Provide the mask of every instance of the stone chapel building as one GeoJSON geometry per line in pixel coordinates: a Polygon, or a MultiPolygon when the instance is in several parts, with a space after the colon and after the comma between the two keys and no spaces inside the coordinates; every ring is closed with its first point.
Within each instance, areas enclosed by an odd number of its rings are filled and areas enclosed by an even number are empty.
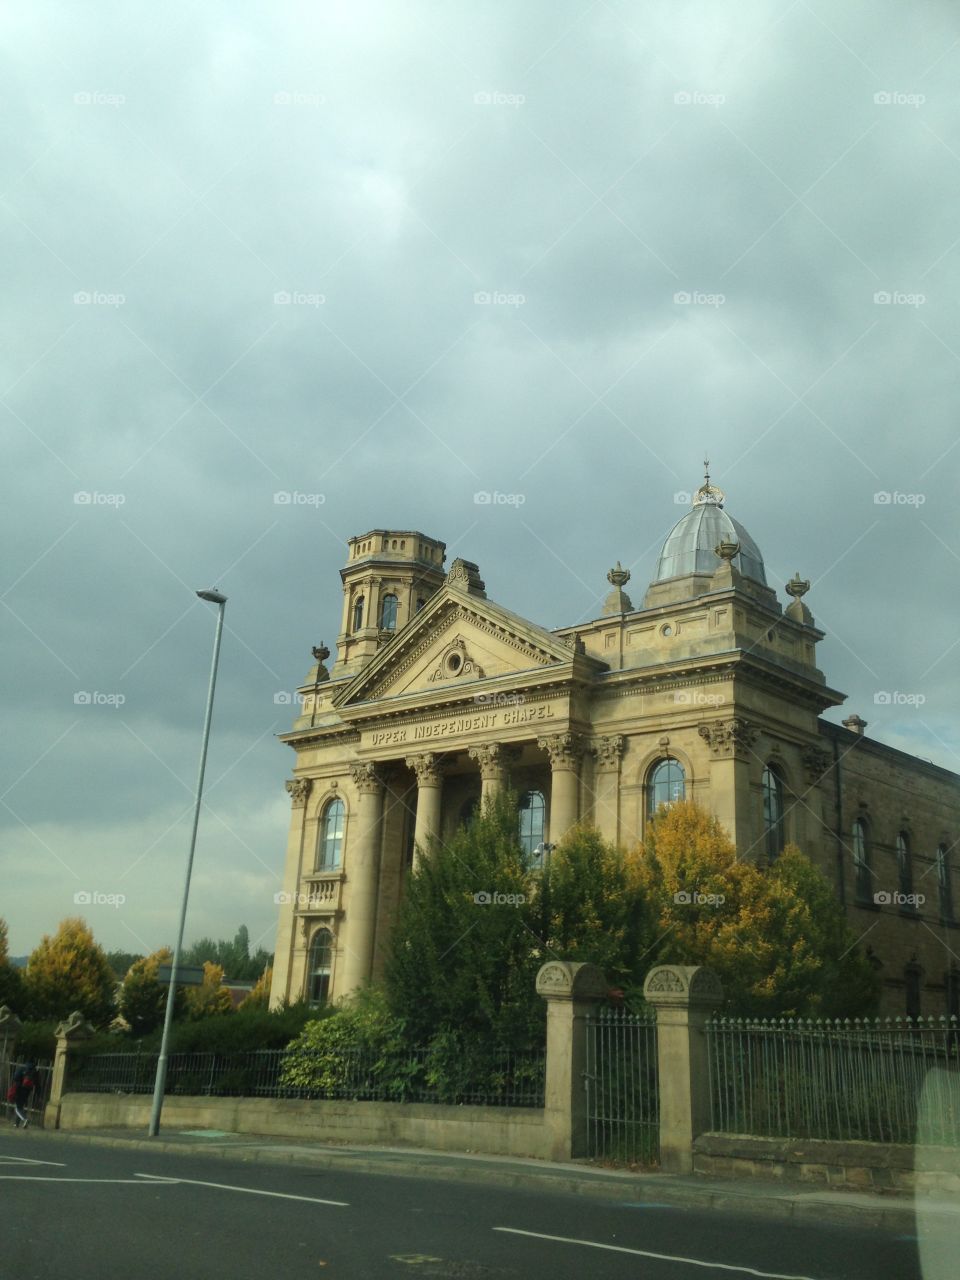
{"type": "Polygon", "coordinates": [[[538,861],[577,820],[592,822],[609,839],[633,845],[659,804],[690,796],[724,823],[742,856],[767,865],[792,840],[827,874],[884,980],[883,1012],[896,1015],[960,1013],[960,934],[955,914],[960,806],[959,776],[869,738],[857,714],[837,725],[821,715],[845,700],[817,667],[816,646],[823,636],[803,598],[810,585],[796,576],[784,587],[791,600],[784,608],[767,582],[761,552],[708,478],[663,544],[653,581],[636,609],[624,589],[631,575],[618,566],[607,575],[612,589],[594,621],[549,631],[488,599],[477,565],[458,558],[445,570],[445,544],[415,531],[373,530],[349,541],[336,660],[328,673],[322,645],[298,697],[300,715],[282,739],[296,751],[294,776],[286,785],[292,802],[271,1001],[305,997],[318,1004],[344,995],[379,973],[386,939],[413,860],[432,835],[446,836],[469,817],[482,798],[509,784],[520,795],[518,831],[527,856],[538,861]]]}

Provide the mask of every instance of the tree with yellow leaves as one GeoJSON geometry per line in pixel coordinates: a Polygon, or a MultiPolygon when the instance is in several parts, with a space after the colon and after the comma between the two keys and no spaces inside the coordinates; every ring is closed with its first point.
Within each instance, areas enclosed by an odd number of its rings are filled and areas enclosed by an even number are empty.
{"type": "Polygon", "coordinates": [[[241,1002],[238,1008],[243,1011],[248,1012],[258,1009],[268,1010],[271,991],[273,970],[272,966],[268,965],[264,970],[251,991],[241,1002]]]}
{"type": "MultiPolygon", "coordinates": [[[[119,1008],[132,1033],[138,1036],[146,1035],[163,1024],[169,984],[158,982],[158,971],[161,965],[171,965],[172,951],[168,946],[132,963],[125,977],[119,993],[119,1008]]],[[[178,985],[175,996],[174,1017],[182,1016],[185,1008],[184,989],[178,985]]]]}
{"type": "Polygon", "coordinates": [[[192,1021],[198,1021],[215,1015],[232,1012],[233,1006],[230,993],[223,985],[224,969],[219,965],[207,960],[203,965],[204,977],[201,985],[188,988],[185,997],[186,1017],[192,1021]]]}
{"type": "Polygon", "coordinates": [[[95,941],[92,931],[81,918],[68,918],[62,921],[55,935],[45,935],[28,960],[24,983],[28,1016],[37,1020],[65,1018],[76,1009],[96,1026],[104,1026],[113,1017],[116,977],[103,950],[95,941]]]}
{"type": "Polygon", "coordinates": [[[740,858],[720,822],[687,800],[660,809],[643,844],[629,860],[631,882],[653,911],[655,931],[644,969],[659,963],[701,964],[712,968],[722,980],[728,1009],[744,1016],[860,1016],[874,1012],[880,983],[866,956],[855,947],[856,940],[829,882],[796,846],[788,846],[770,868],[740,858]]]}
{"type": "Polygon", "coordinates": [[[23,983],[20,971],[10,964],[8,956],[8,929],[6,921],[0,918],[0,1006],[7,1005],[16,1013],[21,1013],[23,1002],[23,983]]]}

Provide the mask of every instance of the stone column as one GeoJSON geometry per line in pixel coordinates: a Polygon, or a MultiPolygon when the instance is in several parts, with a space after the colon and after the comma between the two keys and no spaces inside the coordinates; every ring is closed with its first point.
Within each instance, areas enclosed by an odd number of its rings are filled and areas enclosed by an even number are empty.
{"type": "Polygon", "coordinates": [[[657,1026],[661,1169],[670,1173],[690,1173],[693,1169],[693,1140],[710,1127],[710,1084],[707,1039],[705,1025],[711,1013],[722,1001],[722,987],[714,972],[699,966],[662,965],[652,969],[645,980],[643,998],[656,1008],[657,1026]]]}
{"type": "Polygon", "coordinates": [[[306,817],[306,804],[313,784],[309,778],[297,777],[286,781],[285,787],[291,799],[292,807],[285,864],[283,890],[274,898],[280,908],[270,1002],[272,1008],[279,1007],[285,999],[296,1001],[303,992],[291,988],[295,966],[294,961],[297,944],[296,929],[296,911],[302,878],[306,817]]]}
{"type": "Polygon", "coordinates": [[[623,735],[604,735],[595,740],[592,747],[596,759],[595,772],[594,823],[605,839],[615,843],[619,840],[620,763],[625,743],[623,735]]]}
{"type": "MultiPolygon", "coordinates": [[[[832,850],[835,836],[824,817],[824,804],[825,790],[833,784],[833,761],[829,752],[818,744],[805,747],[802,753],[805,786],[801,804],[796,809],[801,831],[797,843],[812,857],[816,849],[828,857],[832,850]]],[[[826,856],[823,865],[827,865],[826,856]]]]}
{"type": "Polygon", "coordinates": [[[72,1047],[93,1034],[94,1030],[79,1011],[74,1011],[67,1020],[59,1024],[56,1029],[56,1047],[53,1068],[50,1097],[47,1103],[44,1120],[47,1127],[59,1129],[63,1096],[66,1091],[68,1063],[69,1054],[72,1047]]]}
{"type": "Polygon", "coordinates": [[[351,993],[369,981],[372,972],[376,922],[382,811],[384,786],[375,764],[364,762],[353,765],[352,773],[359,800],[356,813],[348,824],[344,864],[349,894],[345,918],[340,930],[340,963],[334,977],[337,998],[351,993]]]}
{"type": "Polygon", "coordinates": [[[549,1133],[550,1160],[569,1160],[588,1155],[586,1072],[586,1048],[587,1020],[598,1001],[606,998],[608,987],[604,974],[597,966],[587,963],[552,961],[542,966],[537,975],[536,990],[547,1002],[547,1034],[544,1120],[549,1133]]]}
{"type": "Polygon", "coordinates": [[[439,838],[441,829],[443,773],[439,756],[433,753],[424,753],[407,757],[404,763],[415,772],[418,787],[415,826],[414,866],[418,865],[421,857],[429,848],[431,839],[439,838]]]}
{"type": "Polygon", "coordinates": [[[507,776],[507,751],[500,743],[487,743],[468,748],[469,758],[479,765],[481,776],[481,806],[501,792],[506,784],[507,776]]]}
{"type": "Polygon", "coordinates": [[[761,830],[755,830],[751,811],[750,772],[753,746],[759,731],[742,717],[730,717],[701,724],[698,729],[699,734],[708,744],[711,754],[709,803],[714,814],[726,828],[740,856],[756,861],[765,855],[761,830]]]}
{"type": "Polygon", "coordinates": [[[21,1027],[21,1022],[7,1005],[3,1005],[0,1009],[0,1087],[3,1091],[1,1098],[5,1098],[7,1089],[11,1081],[15,1043],[21,1027]]]}
{"type": "Polygon", "coordinates": [[[579,818],[580,764],[584,748],[581,735],[568,732],[538,739],[538,746],[548,753],[552,770],[549,824],[549,838],[551,843],[558,843],[579,818]]]}

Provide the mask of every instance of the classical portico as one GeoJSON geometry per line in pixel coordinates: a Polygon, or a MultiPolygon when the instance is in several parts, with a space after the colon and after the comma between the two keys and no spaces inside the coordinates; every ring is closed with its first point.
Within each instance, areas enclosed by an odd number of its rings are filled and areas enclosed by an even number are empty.
{"type": "MultiPolygon", "coordinates": [[[[880,924],[871,936],[888,939],[891,990],[899,990],[901,965],[923,970],[926,940],[914,929],[913,949],[900,960],[895,922],[859,920],[867,871],[885,884],[880,839],[887,799],[899,787],[901,810],[889,822],[909,829],[915,848],[951,850],[960,829],[960,789],[955,776],[867,740],[858,716],[841,727],[820,718],[844,699],[816,667],[816,648],[823,636],[803,598],[810,585],[797,574],[786,586],[786,607],[767,583],[761,552],[746,530],[726,513],[723,494],[707,478],[665,543],[640,609],[625,592],[631,575],[617,563],[607,576],[611,589],[588,622],[550,632],[490,599],[476,564],[459,558],[444,572],[445,544],[415,531],[376,530],[349,540],[336,663],[322,643],[298,696],[299,716],[282,740],[295,751],[289,827],[271,1001],[305,997],[318,1003],[353,992],[381,970],[387,939],[411,869],[469,819],[483,801],[509,789],[518,796],[518,839],[535,866],[538,846],[558,843],[576,823],[592,823],[608,840],[630,847],[643,838],[657,806],[692,797],[724,823],[741,856],[769,866],[788,841],[796,842],[831,879],[859,924],[880,924]],[[916,791],[924,793],[924,808],[907,811],[916,791]]],[[[952,913],[953,871],[949,854],[937,852],[938,905],[952,913]]],[[[944,969],[937,953],[924,971],[944,969]]]]}

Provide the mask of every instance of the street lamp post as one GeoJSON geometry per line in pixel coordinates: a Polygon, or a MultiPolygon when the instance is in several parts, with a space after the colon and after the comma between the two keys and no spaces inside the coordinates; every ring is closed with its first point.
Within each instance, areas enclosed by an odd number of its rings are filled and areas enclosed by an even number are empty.
{"type": "Polygon", "coordinates": [[[197,597],[218,605],[218,611],[211,669],[206,705],[193,820],[181,906],[178,932],[173,953],[161,1043],[156,1075],[148,1134],[152,1137],[158,1135],[167,1070],[168,1046],[174,1011],[179,961],[182,947],[191,876],[199,821],[202,793],[225,608],[227,598],[216,589],[196,591],[197,597]]]}

